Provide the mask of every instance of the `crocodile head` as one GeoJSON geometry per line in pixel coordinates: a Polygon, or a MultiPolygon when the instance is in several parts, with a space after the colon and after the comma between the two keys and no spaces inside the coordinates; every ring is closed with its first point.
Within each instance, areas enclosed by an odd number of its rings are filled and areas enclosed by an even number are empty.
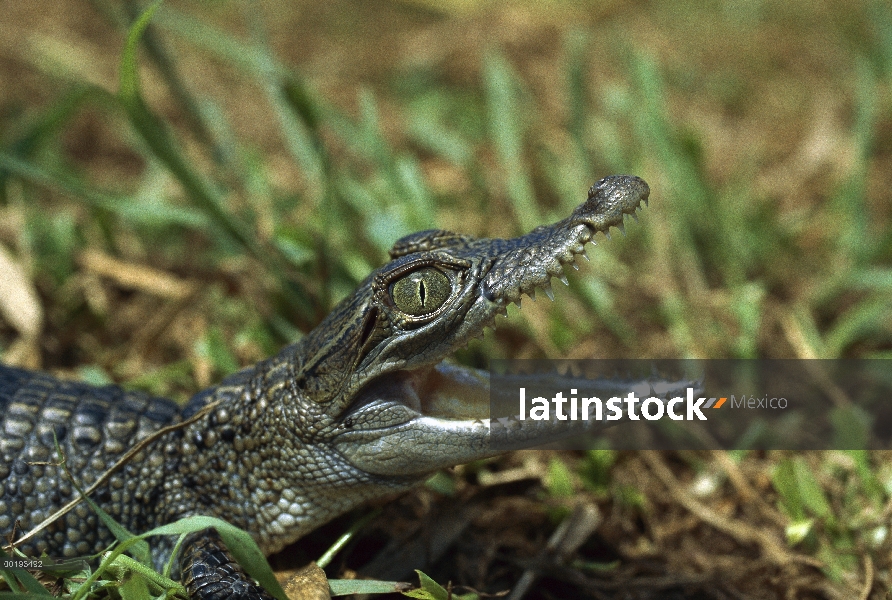
{"type": "Polygon", "coordinates": [[[301,391],[314,415],[301,424],[304,439],[316,439],[334,449],[353,467],[375,476],[418,477],[441,468],[496,454],[490,449],[489,394],[487,374],[442,362],[448,355],[492,326],[497,315],[507,313],[507,305],[542,288],[551,297],[550,278],[563,277],[563,266],[572,263],[598,231],[608,233],[610,226],[622,228],[624,216],[635,213],[650,191],[645,182],[634,176],[611,176],[594,184],[586,200],[565,219],[513,239],[482,239],[436,230],[417,233],[398,240],[391,251],[392,261],[375,271],[300,344],[293,362],[295,388],[301,391]]]}

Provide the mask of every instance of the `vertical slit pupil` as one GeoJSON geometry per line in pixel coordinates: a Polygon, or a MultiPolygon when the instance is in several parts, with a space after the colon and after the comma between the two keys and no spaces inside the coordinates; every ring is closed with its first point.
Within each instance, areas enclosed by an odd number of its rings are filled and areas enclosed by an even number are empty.
{"type": "Polygon", "coordinates": [[[419,283],[419,295],[422,307],[423,306],[425,306],[425,297],[426,295],[425,284],[423,280],[422,279],[419,283]]]}

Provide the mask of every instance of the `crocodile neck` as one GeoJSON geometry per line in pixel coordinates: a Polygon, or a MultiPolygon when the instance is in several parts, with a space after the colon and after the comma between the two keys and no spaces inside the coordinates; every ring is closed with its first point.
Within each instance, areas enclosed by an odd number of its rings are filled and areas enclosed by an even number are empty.
{"type": "Polygon", "coordinates": [[[406,490],[418,483],[418,475],[382,478],[369,475],[330,447],[326,435],[313,433],[334,426],[332,418],[315,403],[307,401],[301,390],[292,385],[306,346],[306,340],[286,348],[278,355],[240,372],[192,397],[182,416],[187,419],[202,408],[209,407],[205,414],[181,430],[170,432],[158,445],[174,445],[178,459],[187,466],[169,472],[160,485],[177,491],[176,497],[162,503],[166,510],[157,519],[159,525],[192,514],[212,514],[252,533],[264,554],[274,553],[318,526],[368,500],[406,490]]]}

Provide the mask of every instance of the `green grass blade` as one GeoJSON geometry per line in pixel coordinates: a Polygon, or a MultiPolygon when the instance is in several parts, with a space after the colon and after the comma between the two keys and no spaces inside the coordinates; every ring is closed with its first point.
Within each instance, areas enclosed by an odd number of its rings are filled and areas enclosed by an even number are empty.
{"type": "Polygon", "coordinates": [[[867,6],[868,22],[871,27],[873,35],[871,53],[875,63],[880,71],[887,79],[892,78],[892,9],[885,0],[871,0],[867,6]]]}
{"type": "Polygon", "coordinates": [[[536,203],[532,182],[528,174],[529,169],[524,160],[523,155],[524,128],[525,116],[521,109],[519,83],[507,60],[501,53],[492,50],[485,56],[483,73],[486,96],[488,121],[490,125],[490,133],[495,146],[500,165],[506,179],[508,195],[513,204],[516,220],[523,231],[529,231],[541,222],[542,216],[536,203]]]}
{"type": "Polygon", "coordinates": [[[132,101],[140,98],[137,56],[137,50],[140,38],[163,1],[164,0],[156,0],[135,20],[128,32],[120,65],[119,86],[119,95],[132,101]]]}
{"type": "Polygon", "coordinates": [[[887,329],[887,324],[892,316],[892,306],[887,295],[879,295],[871,299],[864,300],[841,315],[830,331],[824,336],[824,346],[831,357],[841,356],[846,348],[860,340],[869,339],[872,335],[887,329]]]}
{"type": "MultiPolygon", "coordinates": [[[[4,570],[0,570],[0,576],[14,592],[9,593],[5,592],[0,592],[0,594],[19,594],[19,591],[21,588],[17,579],[12,571],[3,569],[4,570]]],[[[30,594],[26,594],[30,598],[30,594]]],[[[20,595],[26,595],[25,593],[20,595]]]]}
{"type": "Polygon", "coordinates": [[[792,519],[802,522],[808,515],[813,515],[823,519],[832,519],[833,515],[827,499],[819,483],[804,460],[799,457],[795,457],[782,460],[775,469],[772,479],[772,484],[781,497],[782,504],[792,519]]]}
{"type": "Polygon", "coordinates": [[[300,167],[309,184],[309,193],[314,205],[321,207],[322,201],[328,193],[326,170],[327,158],[321,141],[315,134],[312,125],[304,118],[305,108],[295,103],[293,96],[289,91],[292,86],[284,86],[278,81],[267,79],[265,86],[267,95],[277,114],[282,130],[282,136],[289,152],[300,167]]]}
{"type": "Polygon", "coordinates": [[[381,508],[369,513],[357,521],[343,534],[338,538],[335,542],[319,559],[316,563],[320,568],[324,568],[328,566],[336,554],[354,537],[356,533],[375,518],[381,513],[381,508]]]}
{"type": "Polygon", "coordinates": [[[308,182],[310,200],[324,218],[322,228],[326,230],[329,223],[328,212],[322,210],[323,200],[329,195],[327,172],[329,158],[324,144],[319,136],[320,115],[323,111],[318,99],[312,94],[304,81],[295,74],[284,74],[266,40],[260,33],[255,33],[255,59],[261,68],[255,74],[262,84],[268,99],[278,118],[286,148],[301,168],[308,182]]]}
{"type": "Polygon", "coordinates": [[[589,109],[587,81],[588,57],[587,53],[590,42],[590,35],[587,30],[577,28],[570,31],[566,37],[565,44],[567,59],[567,78],[569,119],[568,128],[577,148],[577,152],[584,153],[588,145],[586,137],[586,115],[589,109]]]}
{"type": "MultiPolygon", "coordinates": [[[[176,68],[175,61],[170,52],[159,37],[153,26],[147,24],[142,34],[142,42],[149,57],[156,66],[158,71],[167,84],[169,90],[176,101],[182,108],[186,116],[189,125],[200,141],[211,149],[211,156],[219,160],[223,159],[228,155],[218,143],[208,122],[208,116],[203,109],[202,105],[191,93],[176,68]]],[[[127,0],[124,4],[132,19],[139,19],[140,4],[134,0],[127,0]]],[[[156,7],[152,6],[146,12],[150,11],[154,14],[156,7]]],[[[151,20],[151,15],[147,22],[151,20]]]]}
{"type": "Polygon", "coordinates": [[[408,130],[413,139],[431,152],[455,165],[468,169],[473,168],[474,151],[472,145],[459,133],[448,127],[433,116],[424,112],[416,111],[411,115],[408,130]]]}
{"type": "Polygon", "coordinates": [[[137,49],[141,35],[163,0],[157,0],[137,19],[129,30],[121,60],[119,82],[119,97],[132,125],[154,155],[176,178],[190,197],[219,229],[255,256],[268,264],[272,259],[255,241],[248,228],[223,210],[224,199],[214,186],[192,168],[163,122],[152,113],[144,102],[140,92],[137,62],[137,49]]]}
{"type": "Polygon", "coordinates": [[[160,26],[187,41],[210,52],[230,65],[237,68],[246,74],[255,77],[264,73],[266,69],[273,69],[277,76],[284,79],[294,76],[289,69],[277,61],[270,62],[266,51],[255,44],[240,40],[197,18],[168,6],[157,16],[157,21],[160,26]]]}
{"type": "Polygon", "coordinates": [[[118,589],[122,600],[153,600],[149,592],[148,585],[145,578],[140,573],[131,573],[125,579],[118,589]]]}
{"type": "Polygon", "coordinates": [[[119,542],[123,543],[127,542],[131,548],[131,552],[136,559],[142,564],[147,565],[151,564],[151,553],[148,543],[128,531],[115,520],[91,499],[84,496],[82,491],[75,485],[75,486],[81,494],[83,500],[87,502],[103,523],[112,533],[119,542]]]}
{"type": "Polygon", "coordinates": [[[396,593],[403,592],[407,587],[405,583],[399,582],[393,582],[354,579],[350,580],[328,580],[330,593],[332,597],[359,594],[377,594],[396,593]]]}
{"type": "Polygon", "coordinates": [[[78,177],[57,169],[51,169],[0,151],[0,170],[32,184],[68,196],[82,200],[94,208],[109,213],[114,213],[129,223],[140,224],[156,227],[181,226],[199,231],[206,232],[210,222],[206,216],[193,210],[169,204],[156,194],[144,199],[137,197],[129,197],[101,190],[82,182],[78,177]]]}
{"type": "MultiPolygon", "coordinates": [[[[172,593],[182,597],[188,597],[184,585],[170,579],[165,575],[157,573],[154,569],[124,555],[115,558],[109,570],[114,573],[116,579],[123,581],[125,586],[131,578],[139,578],[145,586],[146,591],[150,591],[154,594],[164,593],[168,594],[172,593]]],[[[138,588],[131,592],[138,594],[142,592],[138,588]]]]}
{"type": "Polygon", "coordinates": [[[90,594],[94,584],[110,569],[114,569],[114,560],[123,555],[133,545],[141,541],[145,536],[141,536],[136,536],[120,543],[107,553],[98,567],[78,588],[76,592],[72,595],[71,600],[83,600],[89,594],[90,594]]]}
{"type": "MultiPolygon", "coordinates": [[[[28,156],[43,143],[58,134],[90,97],[96,97],[98,89],[87,85],[79,85],[65,93],[45,111],[36,118],[15,141],[8,144],[7,150],[10,154],[24,157],[28,156]]],[[[101,95],[106,98],[107,94],[102,91],[101,95]]]]}
{"type": "Polygon", "coordinates": [[[119,196],[98,191],[82,183],[75,177],[59,171],[51,171],[30,162],[0,151],[0,168],[24,180],[36,185],[87,201],[91,205],[107,210],[112,210],[125,199],[119,196]]]}

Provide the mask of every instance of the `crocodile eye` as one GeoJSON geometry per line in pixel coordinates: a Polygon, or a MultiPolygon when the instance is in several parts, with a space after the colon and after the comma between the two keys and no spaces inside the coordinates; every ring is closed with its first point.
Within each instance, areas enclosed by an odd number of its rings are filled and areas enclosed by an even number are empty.
{"type": "Polygon", "coordinates": [[[451,284],[449,278],[439,270],[432,268],[425,268],[413,272],[399,279],[393,283],[390,290],[391,298],[398,309],[407,314],[414,316],[419,316],[429,314],[440,308],[451,295],[451,284]]]}

